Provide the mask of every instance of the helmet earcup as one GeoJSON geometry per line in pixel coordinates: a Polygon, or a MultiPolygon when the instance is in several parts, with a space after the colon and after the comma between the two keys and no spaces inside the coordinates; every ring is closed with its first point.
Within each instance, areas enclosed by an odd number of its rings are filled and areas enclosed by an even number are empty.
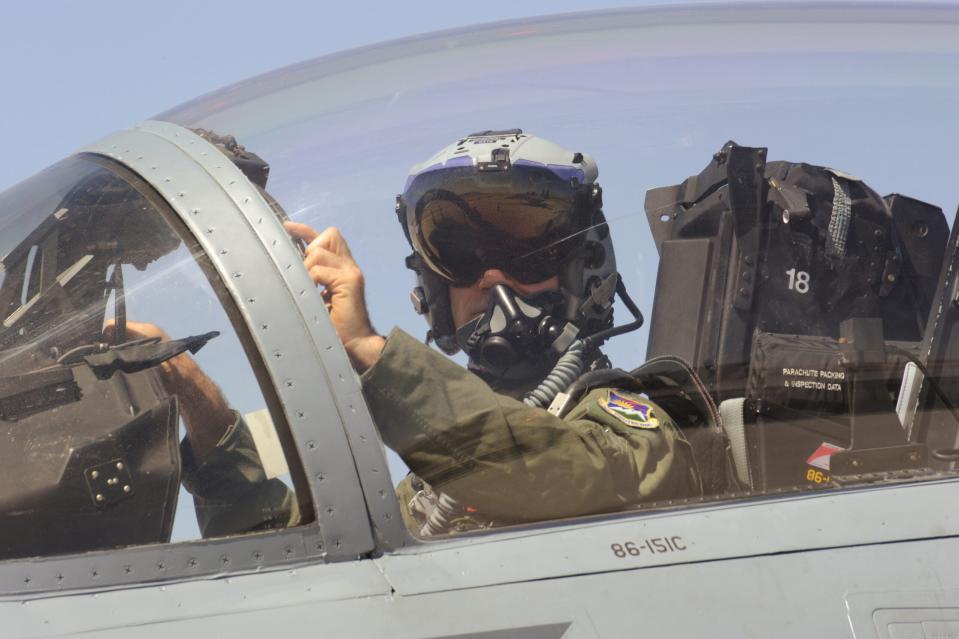
{"type": "Polygon", "coordinates": [[[587,302],[611,276],[617,273],[615,256],[611,236],[602,211],[597,209],[592,217],[593,221],[584,235],[582,247],[567,264],[560,278],[561,290],[567,301],[566,319],[575,323],[579,330],[582,338],[610,327],[612,323],[612,303],[616,288],[607,286],[603,290],[608,290],[608,298],[587,302]]]}
{"type": "Polygon", "coordinates": [[[430,327],[427,339],[432,339],[442,351],[449,355],[454,354],[460,350],[455,338],[455,330],[450,303],[448,282],[427,267],[418,254],[414,253],[407,258],[407,266],[417,274],[417,285],[412,294],[414,309],[417,313],[425,316],[430,327]]]}

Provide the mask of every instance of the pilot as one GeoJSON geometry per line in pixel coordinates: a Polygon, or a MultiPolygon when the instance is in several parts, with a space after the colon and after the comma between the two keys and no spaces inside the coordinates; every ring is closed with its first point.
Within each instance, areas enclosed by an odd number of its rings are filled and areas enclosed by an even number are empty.
{"type": "Polygon", "coordinates": [[[428,338],[448,355],[462,349],[470,361],[465,369],[396,327],[384,338],[373,329],[364,298],[364,275],[336,227],[318,233],[305,224],[286,222],[287,230],[308,243],[304,265],[321,290],[333,323],[361,381],[364,395],[385,443],[398,453],[412,471],[396,488],[407,525],[423,535],[619,511],[648,502],[698,496],[702,490],[688,442],[668,414],[641,394],[626,374],[609,374],[610,364],[598,347],[611,334],[614,292],[626,293],[616,271],[611,242],[603,213],[597,166],[591,158],[519,130],[482,132],[460,139],[413,169],[397,202],[398,219],[413,250],[406,263],[418,275],[413,304],[430,322],[428,338]]]}

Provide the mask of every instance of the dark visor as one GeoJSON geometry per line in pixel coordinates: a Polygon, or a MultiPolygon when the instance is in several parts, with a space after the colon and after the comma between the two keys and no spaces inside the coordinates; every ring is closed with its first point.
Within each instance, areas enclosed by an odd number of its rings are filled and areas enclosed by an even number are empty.
{"type": "Polygon", "coordinates": [[[489,269],[501,269],[522,283],[536,283],[557,275],[564,261],[581,242],[583,233],[589,222],[588,187],[575,180],[565,180],[545,167],[514,165],[506,171],[480,172],[472,166],[435,170],[416,177],[405,194],[410,237],[414,247],[434,271],[455,284],[468,285],[478,280],[489,269]]]}

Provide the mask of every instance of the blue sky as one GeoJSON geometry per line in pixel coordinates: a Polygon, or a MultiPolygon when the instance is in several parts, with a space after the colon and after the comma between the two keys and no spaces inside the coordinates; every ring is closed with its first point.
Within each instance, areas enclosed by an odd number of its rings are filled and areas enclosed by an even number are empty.
{"type": "Polygon", "coordinates": [[[80,147],[118,129],[127,127],[198,95],[263,72],[344,49],[437,30],[527,16],[625,6],[682,3],[678,0],[651,2],[560,0],[527,0],[523,2],[434,2],[402,3],[361,1],[337,2],[255,2],[248,0],[197,2],[171,0],[161,3],[111,0],[80,2],[50,0],[6,4],[0,29],[0,75],[3,79],[3,104],[0,133],[6,151],[0,155],[0,191],[9,187],[80,147]]]}
{"type": "Polygon", "coordinates": [[[231,0],[139,2],[119,0],[42,0],[6,4],[0,26],[0,77],[3,81],[0,133],[5,152],[0,155],[0,192],[80,147],[114,130],[127,127],[201,94],[257,74],[333,52],[400,37],[480,23],[555,13],[628,6],[691,4],[686,0],[544,0],[465,2],[395,2],[360,0],[316,2],[231,0]]]}

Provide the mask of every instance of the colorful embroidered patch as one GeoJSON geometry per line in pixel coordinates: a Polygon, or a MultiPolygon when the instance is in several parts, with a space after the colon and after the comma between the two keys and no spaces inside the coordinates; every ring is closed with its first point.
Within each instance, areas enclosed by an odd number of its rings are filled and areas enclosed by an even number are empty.
{"type": "Polygon", "coordinates": [[[607,412],[623,423],[632,427],[646,429],[657,429],[661,423],[654,413],[652,405],[643,401],[621,395],[611,389],[606,400],[600,398],[598,401],[601,407],[607,412]]]}

